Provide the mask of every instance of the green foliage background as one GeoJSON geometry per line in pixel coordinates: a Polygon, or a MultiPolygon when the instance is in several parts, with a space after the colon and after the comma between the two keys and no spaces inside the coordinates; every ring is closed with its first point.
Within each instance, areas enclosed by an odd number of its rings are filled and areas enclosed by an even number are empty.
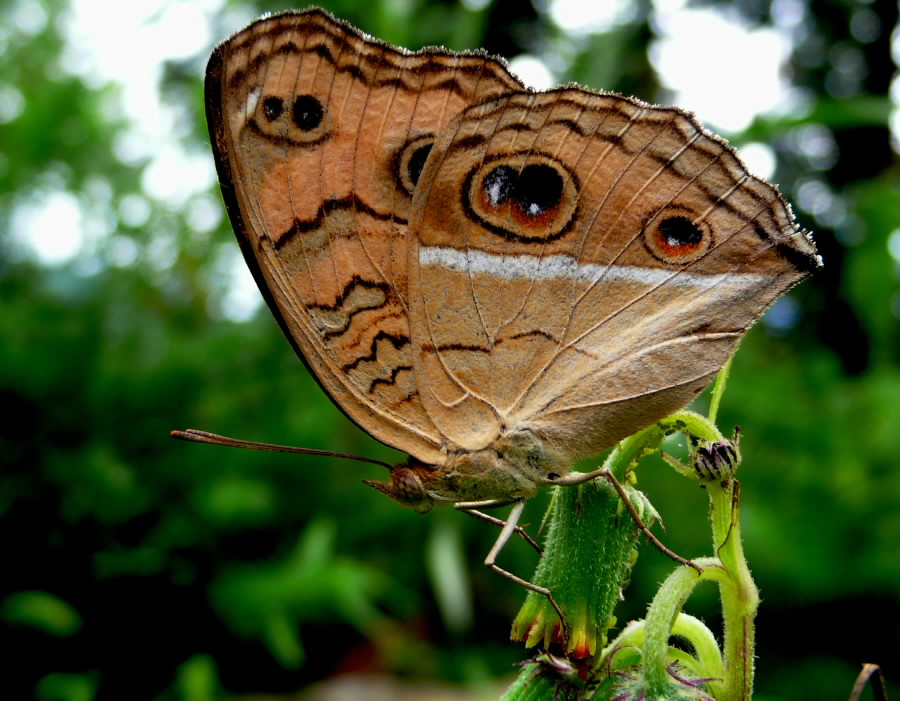
{"type": "MultiPolygon", "coordinates": [[[[377,467],[334,460],[210,448],[171,441],[167,431],[191,426],[237,436],[402,460],[348,423],[308,376],[265,309],[245,324],[223,317],[222,255],[237,248],[224,218],[212,232],[196,225],[196,209],[219,199],[216,189],[176,206],[145,196],[142,164],[121,159],[115,145],[129,127],[118,108],[119,86],[88,83],[57,68],[65,52],[57,21],[67,8],[65,0],[19,0],[0,8],[0,82],[15,86],[25,101],[19,114],[0,123],[0,533],[3,561],[0,583],[0,697],[12,699],[213,699],[254,693],[289,694],[351,671],[451,685],[465,698],[491,694],[526,653],[505,640],[524,593],[479,565],[494,536],[489,527],[448,511],[424,517],[402,510],[359,482],[383,476],[377,467]],[[26,255],[13,212],[49,191],[62,189],[76,197],[86,217],[114,235],[96,235],[70,263],[47,266],[26,255]],[[25,32],[12,19],[26,4],[45,12],[45,23],[25,32]],[[124,204],[139,194],[148,205],[143,222],[122,215],[124,204]],[[121,265],[122,245],[137,255],[121,265]]],[[[763,595],[758,632],[758,699],[845,698],[861,661],[881,662],[893,683],[900,681],[900,410],[898,261],[887,247],[900,248],[900,177],[889,131],[892,31],[897,32],[897,4],[887,0],[795,0],[804,10],[791,63],[792,81],[805,90],[809,105],[786,117],[759,119],[733,143],[768,142],[779,155],[777,181],[789,199],[804,204],[802,188],[812,181],[832,192],[839,214],[797,208],[802,223],[814,231],[827,267],[791,294],[796,324],[761,324],[750,333],[736,360],[721,419],[726,432],[736,422],[744,428],[743,513],[748,558],[763,595]],[[860,11],[881,21],[875,35],[858,32],[860,11]],[[809,149],[809,134],[824,136],[828,159],[809,149]]],[[[575,39],[552,25],[538,3],[499,0],[474,11],[456,2],[333,0],[326,7],[376,36],[414,49],[429,44],[485,48],[508,58],[526,51],[571,59],[560,78],[666,103],[646,53],[653,35],[654,6],[635,0],[629,18],[607,33],[575,39]]],[[[704,495],[659,463],[642,468],[642,484],[668,524],[667,543],[684,556],[708,554],[704,495]]],[[[207,51],[167,67],[159,89],[181,119],[171,137],[190,153],[210,158],[200,89],[207,51]]],[[[645,548],[619,619],[638,618],[672,563],[645,548]]],[[[220,39],[236,28],[231,22],[285,5],[230,2],[212,21],[211,35],[220,39]]],[[[720,4],[761,27],[773,21],[769,0],[720,4]]],[[[534,566],[533,552],[515,543],[504,556],[505,567],[524,575],[534,566]]],[[[689,609],[715,623],[717,603],[712,589],[689,601],[689,609]]],[[[537,503],[527,512],[536,524],[542,511],[537,503]]]]}

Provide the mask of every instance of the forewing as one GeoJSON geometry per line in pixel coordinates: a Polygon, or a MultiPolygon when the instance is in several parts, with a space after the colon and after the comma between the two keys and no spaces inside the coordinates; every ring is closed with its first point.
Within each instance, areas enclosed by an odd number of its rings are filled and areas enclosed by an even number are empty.
{"type": "Polygon", "coordinates": [[[457,54],[441,50],[408,53],[370,39],[318,9],[261,19],[217,48],[209,63],[206,82],[207,117],[225,202],[245,257],[281,328],[329,395],[348,416],[378,439],[433,464],[441,459],[440,437],[422,405],[413,371],[407,298],[407,229],[416,182],[436,136],[452,117],[473,102],[522,88],[498,61],[479,54],[457,54]]]}

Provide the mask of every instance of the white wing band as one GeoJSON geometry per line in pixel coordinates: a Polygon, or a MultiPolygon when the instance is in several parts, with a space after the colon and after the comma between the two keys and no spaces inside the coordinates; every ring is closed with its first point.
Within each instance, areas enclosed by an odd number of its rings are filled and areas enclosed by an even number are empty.
{"type": "Polygon", "coordinates": [[[738,272],[707,274],[677,270],[621,265],[603,265],[579,262],[574,256],[556,255],[541,257],[524,254],[510,255],[493,254],[474,249],[457,249],[449,247],[423,247],[419,248],[419,263],[423,266],[437,266],[464,273],[488,275],[507,280],[524,279],[538,280],[565,279],[590,283],[601,281],[613,281],[634,282],[654,286],[662,283],[695,288],[710,288],[723,283],[743,288],[752,288],[771,282],[772,276],[738,272]]]}

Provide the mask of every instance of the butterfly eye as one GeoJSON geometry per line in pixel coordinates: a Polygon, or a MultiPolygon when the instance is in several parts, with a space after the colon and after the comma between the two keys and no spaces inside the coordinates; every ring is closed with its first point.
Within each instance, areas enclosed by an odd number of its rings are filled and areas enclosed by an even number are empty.
{"type": "Polygon", "coordinates": [[[704,255],[711,246],[712,238],[707,225],[686,209],[676,206],[671,206],[654,216],[643,230],[645,244],[651,253],[657,258],[665,262],[683,264],[693,261],[704,255]]]}
{"type": "Polygon", "coordinates": [[[577,190],[574,176],[558,162],[541,156],[524,155],[501,158],[503,162],[487,163],[470,175],[467,182],[465,203],[467,210],[492,231],[507,238],[528,242],[553,240],[565,234],[571,226],[575,212],[577,190]]]}
{"type": "Polygon", "coordinates": [[[395,163],[396,179],[401,188],[411,196],[420,178],[434,143],[434,135],[428,134],[416,138],[406,143],[396,156],[395,163]]]}

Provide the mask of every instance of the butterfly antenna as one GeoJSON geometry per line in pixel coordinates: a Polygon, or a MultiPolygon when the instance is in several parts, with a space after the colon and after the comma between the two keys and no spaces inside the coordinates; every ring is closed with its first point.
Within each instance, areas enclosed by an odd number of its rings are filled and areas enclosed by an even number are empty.
{"type": "Polygon", "coordinates": [[[390,471],[394,467],[384,462],[364,457],[338,452],[280,445],[233,438],[195,429],[188,429],[183,431],[175,430],[171,432],[171,436],[177,439],[192,442],[253,450],[299,454],[346,459],[378,465],[385,467],[390,471]]]}

